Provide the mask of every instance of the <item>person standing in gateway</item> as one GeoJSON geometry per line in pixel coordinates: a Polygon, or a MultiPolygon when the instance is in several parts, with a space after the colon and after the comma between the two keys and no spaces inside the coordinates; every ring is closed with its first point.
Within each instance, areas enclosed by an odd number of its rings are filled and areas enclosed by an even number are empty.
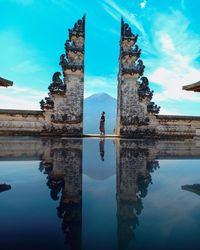
{"type": "Polygon", "coordinates": [[[101,115],[100,124],[100,135],[105,135],[105,112],[103,111],[101,115]]]}

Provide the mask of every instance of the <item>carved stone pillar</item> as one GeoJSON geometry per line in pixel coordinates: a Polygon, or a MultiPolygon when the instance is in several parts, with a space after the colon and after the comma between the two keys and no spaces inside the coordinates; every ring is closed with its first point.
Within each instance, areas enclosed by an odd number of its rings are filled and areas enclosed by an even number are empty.
{"type": "Polygon", "coordinates": [[[64,82],[60,79],[61,73],[57,72],[54,74],[52,83],[49,87],[49,97],[47,97],[45,101],[41,101],[41,107],[45,112],[45,118],[46,124],[44,128],[44,132],[51,133],[58,135],[71,136],[81,136],[83,131],[83,104],[84,82],[84,52],[85,30],[85,15],[82,19],[77,21],[74,26],[73,29],[69,29],[69,38],[65,44],[65,54],[60,55],[60,65],[61,65],[64,78],[64,82]]]}
{"type": "Polygon", "coordinates": [[[122,18],[121,25],[120,53],[119,62],[118,85],[118,92],[117,115],[117,122],[116,131],[118,135],[126,137],[141,137],[152,136],[154,130],[151,126],[151,116],[159,112],[159,107],[154,105],[154,103],[150,101],[153,95],[153,91],[150,91],[148,80],[146,77],[139,78],[143,75],[145,66],[144,67],[143,62],[140,58],[141,50],[136,43],[139,35],[134,35],[131,30],[128,24],[124,23],[122,18]]]}

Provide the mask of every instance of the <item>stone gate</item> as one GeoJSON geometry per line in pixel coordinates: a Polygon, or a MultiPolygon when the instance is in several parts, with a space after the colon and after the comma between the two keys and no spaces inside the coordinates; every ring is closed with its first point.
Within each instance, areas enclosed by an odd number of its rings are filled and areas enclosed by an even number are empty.
{"type": "MultiPolygon", "coordinates": [[[[60,65],[63,73],[55,72],[53,75],[52,82],[49,86],[49,91],[48,96],[40,102],[41,107],[41,111],[21,110],[0,110],[0,135],[19,135],[76,136],[83,136],[83,102],[84,80],[85,25],[85,16],[75,23],[73,28],[68,30],[68,38],[65,43],[65,53],[60,56],[60,65]]],[[[162,115],[158,115],[160,108],[152,101],[153,93],[149,86],[149,82],[147,77],[143,76],[145,67],[140,57],[141,51],[137,44],[138,35],[134,35],[129,25],[122,19],[121,24],[120,52],[119,63],[117,113],[116,132],[119,137],[143,138],[160,138],[173,137],[193,138],[197,133],[200,126],[200,117],[162,115]]]]}
{"type": "Polygon", "coordinates": [[[75,23],[73,28],[68,30],[69,36],[65,43],[65,53],[60,56],[60,65],[62,69],[62,74],[56,71],[53,75],[52,82],[48,88],[49,92],[47,97],[39,103],[40,104],[42,111],[19,110],[0,110],[0,135],[43,135],[76,136],[81,136],[83,132],[83,101],[84,79],[84,58],[85,36],[85,14],[83,18],[75,23]]]}
{"type": "Polygon", "coordinates": [[[137,45],[138,35],[134,35],[129,25],[122,19],[121,24],[120,51],[119,62],[118,85],[117,112],[116,132],[119,137],[142,138],[157,138],[176,137],[191,138],[195,136],[200,123],[200,117],[165,115],[158,115],[160,108],[153,101],[152,103],[153,91],[150,90],[148,78],[144,76],[144,71],[145,67],[142,60],[140,59],[141,51],[137,45]]]}

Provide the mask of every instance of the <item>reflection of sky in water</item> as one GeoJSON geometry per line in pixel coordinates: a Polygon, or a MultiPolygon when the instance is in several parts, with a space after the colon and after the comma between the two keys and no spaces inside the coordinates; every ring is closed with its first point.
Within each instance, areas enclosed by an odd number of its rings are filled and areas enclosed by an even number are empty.
{"type": "Polygon", "coordinates": [[[61,232],[60,226],[60,222],[57,218],[56,211],[57,204],[49,198],[49,191],[46,185],[45,176],[40,173],[38,169],[40,163],[35,161],[31,162],[21,161],[17,161],[13,162],[0,162],[0,171],[1,175],[0,179],[0,183],[7,183],[11,184],[11,190],[0,193],[0,236],[0,245],[2,250],[7,249],[42,249],[41,244],[46,247],[45,249],[59,249],[59,247],[64,247],[64,237],[61,232]]]}
{"type": "MultiPolygon", "coordinates": [[[[133,144],[129,141],[122,143],[109,139],[105,139],[103,147],[99,145],[100,139],[86,139],[77,141],[63,144],[58,141],[54,143],[40,143],[36,141],[32,150],[27,153],[29,158],[33,157],[38,160],[26,161],[26,144],[21,143],[23,160],[21,162],[18,145],[8,147],[9,152],[6,158],[12,157],[13,161],[0,161],[0,183],[6,183],[11,185],[11,190],[0,193],[0,243],[1,249],[132,249],[179,249],[200,248],[199,236],[200,226],[200,196],[192,192],[182,190],[181,186],[188,184],[200,184],[200,162],[198,152],[195,146],[187,146],[185,152],[183,144],[181,149],[173,147],[171,151],[174,159],[170,159],[169,145],[144,145],[133,144]],[[51,200],[50,190],[61,178],[65,184],[57,192],[59,200],[51,200]],[[159,154],[163,156],[166,146],[168,150],[166,154],[168,159],[159,159],[159,154]],[[60,206],[62,212],[62,218],[58,218],[56,209],[60,206]],[[146,184],[147,194],[143,191],[144,197],[140,197],[141,190],[146,184]],[[149,167],[159,161],[159,167],[153,170],[149,167]],[[191,157],[192,152],[196,152],[193,159],[187,159],[187,153],[191,157]],[[76,205],[71,205],[74,198],[76,205]],[[17,151],[15,156],[15,146],[17,151]]],[[[4,153],[0,153],[0,160],[5,159],[4,153]]]]}

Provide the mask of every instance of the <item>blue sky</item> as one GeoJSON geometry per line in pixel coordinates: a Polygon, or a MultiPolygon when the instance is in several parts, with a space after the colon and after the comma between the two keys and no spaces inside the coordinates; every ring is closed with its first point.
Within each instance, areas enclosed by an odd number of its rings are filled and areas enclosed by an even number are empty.
{"type": "Polygon", "coordinates": [[[14,81],[14,86],[10,88],[0,88],[0,108],[39,109],[39,101],[47,95],[47,88],[55,71],[61,71],[59,64],[59,57],[64,51],[64,44],[68,36],[68,28],[73,27],[74,22],[86,13],[85,84],[85,97],[98,92],[106,92],[115,97],[117,92],[117,81],[120,33],[120,21],[121,15],[131,25],[133,32],[139,34],[138,44],[142,50],[142,58],[146,67],[144,75],[149,78],[151,87],[154,91],[154,101],[161,106],[161,114],[170,114],[200,115],[199,107],[200,101],[200,94],[181,90],[183,86],[200,80],[200,37],[199,14],[200,1],[196,0],[169,0],[165,1],[151,0],[48,0],[0,0],[0,76],[14,81]]]}

